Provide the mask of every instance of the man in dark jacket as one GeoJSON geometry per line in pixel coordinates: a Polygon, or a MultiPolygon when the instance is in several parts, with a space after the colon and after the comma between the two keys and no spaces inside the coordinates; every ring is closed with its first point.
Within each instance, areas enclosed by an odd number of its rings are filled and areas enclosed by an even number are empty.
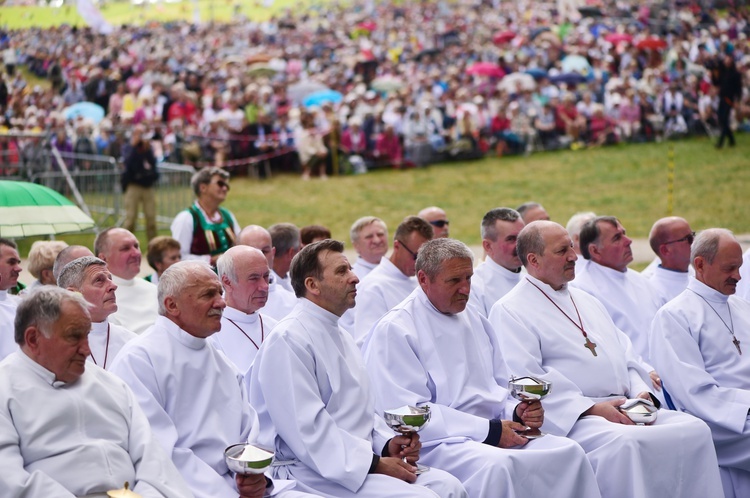
{"type": "Polygon", "coordinates": [[[729,146],[731,147],[735,146],[735,138],[730,126],[730,118],[734,103],[740,99],[742,94],[742,75],[737,69],[733,55],[732,50],[727,49],[718,63],[711,71],[712,81],[719,89],[719,95],[718,118],[720,129],[720,135],[715,147],[722,148],[725,138],[728,138],[729,146]]]}
{"type": "Polygon", "coordinates": [[[138,212],[138,205],[142,203],[145,220],[148,241],[157,236],[155,196],[153,186],[158,179],[159,175],[156,164],[156,159],[149,142],[143,135],[145,130],[142,126],[138,125],[133,128],[130,142],[124,149],[123,153],[125,170],[122,175],[122,186],[124,194],[124,201],[126,217],[122,227],[134,233],[138,212]]]}

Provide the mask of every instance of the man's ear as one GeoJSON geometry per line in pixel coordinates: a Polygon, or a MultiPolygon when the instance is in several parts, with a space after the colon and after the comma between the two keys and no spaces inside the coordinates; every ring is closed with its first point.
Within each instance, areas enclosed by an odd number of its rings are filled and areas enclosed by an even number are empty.
{"type": "Polygon", "coordinates": [[[320,288],[316,279],[308,275],[304,282],[307,293],[317,296],[320,295],[320,288]]]}
{"type": "Polygon", "coordinates": [[[483,239],[482,242],[482,246],[485,253],[489,255],[490,253],[491,245],[491,241],[487,240],[488,239],[483,239]]]}
{"type": "Polygon", "coordinates": [[[33,325],[28,327],[24,332],[24,341],[27,348],[33,353],[38,352],[40,345],[40,338],[43,334],[41,330],[35,325],[33,325]]]}
{"type": "Polygon", "coordinates": [[[171,316],[179,316],[180,312],[180,309],[178,305],[176,300],[171,296],[167,296],[164,300],[164,306],[167,313],[171,316]]]}

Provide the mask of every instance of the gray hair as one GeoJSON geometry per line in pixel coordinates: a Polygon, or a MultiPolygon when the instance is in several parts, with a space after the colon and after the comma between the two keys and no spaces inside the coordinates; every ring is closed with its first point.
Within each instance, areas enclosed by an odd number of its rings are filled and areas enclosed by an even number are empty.
{"type": "Polygon", "coordinates": [[[179,295],[181,290],[187,286],[189,280],[194,274],[196,269],[204,268],[214,273],[209,264],[204,261],[198,260],[188,260],[176,263],[167,268],[159,279],[157,291],[158,297],[158,313],[163,316],[167,316],[167,314],[164,302],[167,297],[174,297],[179,295]]]}
{"type": "Polygon", "coordinates": [[[481,235],[482,239],[496,241],[498,236],[496,228],[496,221],[516,222],[522,215],[517,211],[513,209],[505,207],[499,207],[491,210],[486,213],[483,218],[480,227],[481,235]]]}
{"type": "Polygon", "coordinates": [[[233,284],[238,282],[236,267],[236,260],[244,254],[253,253],[262,258],[265,263],[266,259],[265,256],[261,250],[250,246],[235,246],[220,256],[216,263],[216,272],[221,281],[226,276],[233,284]]]}
{"type": "Polygon", "coordinates": [[[712,228],[701,231],[697,234],[691,247],[691,261],[694,261],[696,257],[701,257],[709,264],[713,264],[714,260],[718,253],[719,244],[722,236],[728,236],[735,240],[733,232],[727,229],[719,228],[712,228]]]}
{"type": "Polygon", "coordinates": [[[353,223],[350,229],[350,239],[353,244],[358,241],[360,232],[366,227],[373,223],[378,222],[382,223],[382,224],[387,231],[387,226],[383,220],[377,217],[373,216],[366,216],[360,218],[353,223]]]}
{"type": "Polygon", "coordinates": [[[81,295],[59,287],[44,285],[30,291],[21,301],[17,308],[14,325],[14,340],[20,346],[25,345],[25,331],[31,326],[36,326],[45,337],[50,337],[52,333],[51,328],[61,317],[63,303],[68,302],[78,305],[90,320],[90,314],[88,310],[90,305],[81,295]]]}
{"type": "Polygon", "coordinates": [[[542,232],[543,223],[532,222],[521,230],[518,235],[516,248],[518,256],[524,266],[528,265],[527,256],[531,254],[543,255],[545,244],[542,232]]]}
{"type": "Polygon", "coordinates": [[[438,238],[429,241],[422,245],[418,252],[415,268],[417,272],[423,271],[431,281],[437,276],[441,269],[443,262],[450,259],[470,259],[473,266],[474,256],[468,246],[459,240],[447,238],[438,238]]]}
{"type": "Polygon", "coordinates": [[[527,211],[534,208],[541,207],[543,206],[540,203],[531,201],[522,204],[516,208],[516,211],[522,216],[527,211]]]}
{"type": "Polygon", "coordinates": [[[583,226],[586,222],[596,217],[596,213],[589,211],[587,212],[579,212],[574,214],[569,220],[565,228],[572,240],[573,236],[579,236],[583,226]]]}
{"type": "Polygon", "coordinates": [[[272,246],[276,248],[276,255],[280,257],[291,249],[299,248],[301,244],[300,232],[298,227],[291,223],[278,223],[269,227],[268,231],[272,239],[272,246]]]}
{"type": "Polygon", "coordinates": [[[192,175],[190,182],[192,189],[197,197],[200,193],[200,186],[204,184],[209,184],[214,176],[220,176],[223,180],[227,180],[230,178],[230,174],[225,170],[219,167],[204,167],[192,175]]]}
{"type": "Polygon", "coordinates": [[[106,263],[102,260],[93,256],[84,256],[70,262],[64,266],[58,277],[58,286],[62,288],[72,288],[80,291],[83,284],[85,271],[89,266],[100,266],[107,267],[106,263]]]}

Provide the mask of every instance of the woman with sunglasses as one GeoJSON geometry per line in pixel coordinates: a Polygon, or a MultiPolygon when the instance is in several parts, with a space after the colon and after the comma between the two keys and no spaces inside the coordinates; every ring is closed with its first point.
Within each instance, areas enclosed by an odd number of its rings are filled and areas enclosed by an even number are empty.
{"type": "Polygon", "coordinates": [[[239,224],[232,213],[219,205],[225,201],[230,188],[229,183],[229,172],[217,167],[206,167],[194,174],[191,180],[191,185],[197,198],[194,204],[176,216],[171,226],[172,237],[180,242],[182,259],[202,259],[214,267],[218,257],[235,244],[236,238],[240,231],[239,224]]]}

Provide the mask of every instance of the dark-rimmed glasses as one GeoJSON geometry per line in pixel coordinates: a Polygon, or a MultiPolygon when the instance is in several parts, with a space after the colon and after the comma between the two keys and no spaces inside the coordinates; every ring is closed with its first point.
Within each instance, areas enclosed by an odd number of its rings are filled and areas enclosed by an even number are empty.
{"type": "Polygon", "coordinates": [[[442,228],[450,224],[449,220],[436,220],[434,221],[429,221],[430,224],[439,228],[442,228]]]}
{"type": "Polygon", "coordinates": [[[221,188],[225,188],[229,191],[231,187],[230,187],[229,183],[226,182],[222,180],[217,180],[216,183],[217,186],[221,188]]]}
{"type": "Polygon", "coordinates": [[[665,245],[687,241],[690,246],[693,243],[696,233],[697,232],[693,231],[691,233],[682,238],[671,241],[666,242],[662,243],[665,245]]]}
{"type": "Polygon", "coordinates": [[[403,248],[412,256],[415,261],[416,261],[418,254],[414,252],[410,249],[408,247],[403,241],[398,240],[398,241],[403,248]]]}

